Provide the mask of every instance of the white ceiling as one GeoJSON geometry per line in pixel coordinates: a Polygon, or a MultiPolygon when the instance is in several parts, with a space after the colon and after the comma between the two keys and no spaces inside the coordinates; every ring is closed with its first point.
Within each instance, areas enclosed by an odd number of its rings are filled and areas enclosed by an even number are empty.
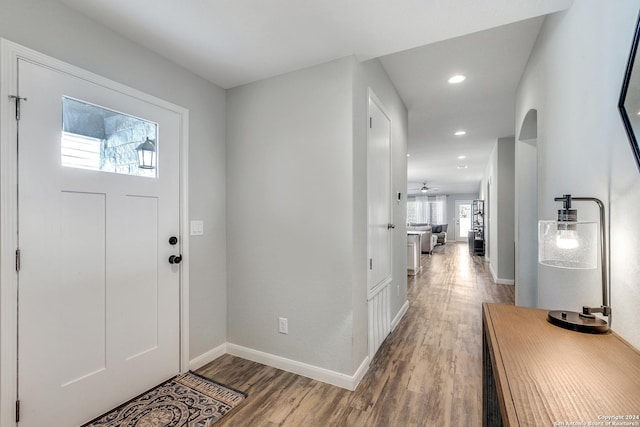
{"type": "Polygon", "coordinates": [[[491,149],[499,137],[513,136],[515,132],[515,98],[517,86],[544,18],[539,17],[389,55],[380,59],[410,111],[408,153],[408,186],[410,194],[417,193],[425,180],[429,187],[437,187],[440,194],[464,193],[478,193],[480,180],[485,172],[491,149]],[[461,84],[451,85],[447,81],[450,76],[460,73],[468,78],[461,84]],[[454,136],[454,132],[462,128],[468,133],[464,136],[454,136]],[[456,158],[462,155],[467,156],[462,161],[456,158]],[[465,164],[467,169],[458,169],[465,164]]]}
{"type": "Polygon", "coordinates": [[[501,136],[514,135],[515,89],[540,26],[541,19],[529,19],[568,8],[573,0],[303,0],[58,0],[118,33],[224,88],[229,88],[351,55],[363,60],[379,57],[409,109],[409,189],[425,180],[443,193],[476,192],[488,158],[491,145],[501,136]],[[451,87],[445,82],[452,72],[464,72],[468,79],[458,87],[451,87]],[[453,168],[456,155],[466,154],[468,169],[453,168]],[[450,134],[458,128],[466,128],[466,137],[455,139],[450,134]]]}
{"type": "Polygon", "coordinates": [[[361,59],[369,59],[548,13],[567,8],[572,0],[396,0],[392,1],[368,0],[65,0],[57,0],[76,9],[115,31],[187,68],[224,88],[228,88],[354,54],[361,59]]]}

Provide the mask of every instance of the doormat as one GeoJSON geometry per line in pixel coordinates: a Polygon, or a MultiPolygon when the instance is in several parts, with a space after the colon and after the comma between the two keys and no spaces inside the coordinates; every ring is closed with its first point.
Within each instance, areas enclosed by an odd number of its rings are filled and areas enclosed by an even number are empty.
{"type": "Polygon", "coordinates": [[[186,426],[209,427],[239,404],[248,394],[230,388],[192,372],[188,372],[173,378],[159,385],[113,410],[82,426],[83,427],[114,427],[118,426],[137,427],[181,427],[186,426]]]}

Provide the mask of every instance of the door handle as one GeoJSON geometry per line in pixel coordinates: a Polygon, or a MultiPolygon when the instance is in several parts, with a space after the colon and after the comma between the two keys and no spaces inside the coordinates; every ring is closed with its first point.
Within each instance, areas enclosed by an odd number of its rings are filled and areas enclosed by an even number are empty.
{"type": "Polygon", "coordinates": [[[395,225],[391,223],[388,223],[387,225],[387,229],[394,229],[395,227],[395,225]]]}
{"type": "Polygon", "coordinates": [[[168,260],[170,264],[179,264],[182,260],[182,256],[180,255],[171,255],[168,260]]]}

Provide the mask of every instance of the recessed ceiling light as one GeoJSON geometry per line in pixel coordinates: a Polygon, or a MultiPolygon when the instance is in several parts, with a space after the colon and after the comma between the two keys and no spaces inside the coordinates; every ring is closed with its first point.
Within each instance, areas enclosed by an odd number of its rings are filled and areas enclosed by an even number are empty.
{"type": "Polygon", "coordinates": [[[459,130],[454,133],[455,136],[461,136],[466,135],[466,131],[462,130],[459,130]]]}
{"type": "Polygon", "coordinates": [[[638,111],[637,115],[640,115],[640,111],[638,111]]]}
{"type": "Polygon", "coordinates": [[[456,158],[460,160],[466,159],[466,156],[465,155],[461,155],[456,158]]]}
{"type": "Polygon", "coordinates": [[[450,78],[449,78],[448,82],[451,84],[457,84],[462,82],[467,78],[463,75],[458,74],[460,75],[455,75],[450,78]]]}
{"type": "Polygon", "coordinates": [[[407,157],[410,157],[412,155],[408,154],[407,153],[407,157]]]}
{"type": "Polygon", "coordinates": [[[466,169],[469,167],[466,165],[458,165],[457,168],[460,169],[466,169]]]}

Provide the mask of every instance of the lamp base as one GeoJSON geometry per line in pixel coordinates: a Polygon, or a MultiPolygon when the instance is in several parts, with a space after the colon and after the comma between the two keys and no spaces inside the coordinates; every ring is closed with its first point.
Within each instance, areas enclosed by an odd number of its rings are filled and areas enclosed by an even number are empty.
{"type": "Polygon", "coordinates": [[[548,314],[547,320],[554,325],[567,329],[579,332],[586,333],[598,334],[607,332],[610,329],[608,323],[602,319],[597,317],[590,318],[582,316],[581,313],[566,311],[550,311],[548,314]]]}

